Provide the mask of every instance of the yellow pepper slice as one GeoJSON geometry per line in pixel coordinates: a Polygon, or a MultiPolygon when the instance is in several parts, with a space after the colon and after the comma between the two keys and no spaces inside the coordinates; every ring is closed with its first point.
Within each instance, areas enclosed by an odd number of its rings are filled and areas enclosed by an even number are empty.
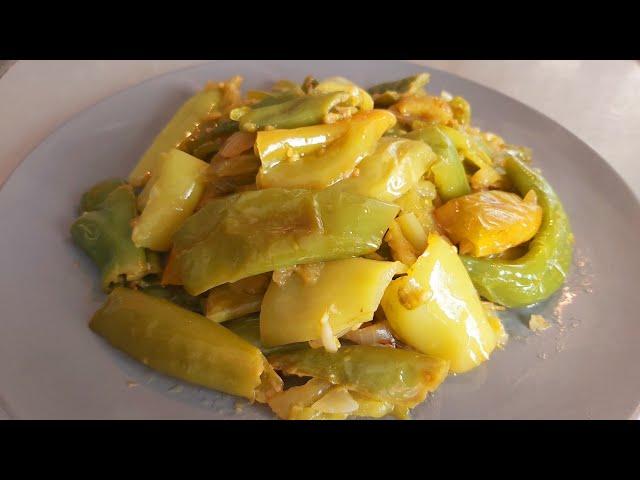
{"type": "Polygon", "coordinates": [[[456,198],[437,208],[434,213],[438,223],[447,234],[454,244],[459,244],[460,253],[477,257],[481,257],[503,253],[510,248],[528,241],[537,233],[542,221],[542,208],[538,205],[535,192],[531,190],[522,200],[517,194],[494,190],[492,191],[483,191],[456,198]]]}
{"type": "Polygon", "coordinates": [[[272,281],[263,299],[260,318],[261,339],[264,345],[271,346],[322,339],[323,319],[327,316],[330,329],[336,336],[372,319],[387,286],[395,274],[405,270],[404,266],[398,262],[386,262],[360,258],[348,258],[324,263],[318,274],[309,281],[294,273],[280,285],[272,281]]]}
{"type": "Polygon", "coordinates": [[[477,293],[454,247],[438,234],[429,234],[427,250],[409,270],[408,274],[391,282],[382,299],[381,306],[394,333],[405,343],[426,354],[450,361],[450,371],[461,373],[474,368],[489,358],[497,343],[496,336],[488,320],[477,293]]]}
{"type": "Polygon", "coordinates": [[[358,113],[349,119],[339,121],[333,124],[285,130],[260,131],[257,135],[255,149],[263,164],[257,178],[258,185],[262,188],[276,187],[318,189],[323,189],[349,176],[361,160],[374,151],[378,141],[386,131],[396,123],[395,117],[390,112],[383,110],[372,110],[358,113]]]}
{"type": "Polygon", "coordinates": [[[337,77],[332,77],[322,80],[319,84],[314,87],[313,91],[319,93],[344,92],[349,94],[349,99],[347,103],[352,106],[357,108],[361,111],[366,111],[374,109],[374,102],[371,96],[366,91],[344,77],[337,77]]]}
{"type": "Polygon", "coordinates": [[[176,148],[195,131],[201,122],[219,106],[223,99],[224,88],[207,88],[197,93],[185,102],[171,120],[157,136],[151,145],[145,152],[129,176],[129,182],[136,187],[144,185],[154,172],[161,155],[171,149],[176,148]]]}
{"type": "Polygon", "coordinates": [[[357,174],[335,184],[332,188],[348,191],[384,201],[393,202],[406,193],[419,182],[429,167],[437,158],[428,145],[420,141],[402,138],[384,137],[379,140],[375,151],[361,161],[357,168],[357,174]]]}
{"type": "Polygon", "coordinates": [[[179,229],[182,224],[194,211],[204,190],[205,180],[203,176],[204,171],[208,168],[208,164],[180,150],[174,149],[164,155],[161,159],[161,163],[154,177],[144,189],[148,192],[145,198],[142,214],[135,221],[132,234],[132,239],[135,245],[157,251],[168,251],[171,247],[173,234],[179,229]]]}
{"type": "Polygon", "coordinates": [[[418,119],[428,122],[446,125],[453,120],[453,112],[451,107],[447,101],[439,97],[428,95],[411,95],[400,99],[392,108],[394,111],[398,112],[399,116],[407,121],[418,119]]]}

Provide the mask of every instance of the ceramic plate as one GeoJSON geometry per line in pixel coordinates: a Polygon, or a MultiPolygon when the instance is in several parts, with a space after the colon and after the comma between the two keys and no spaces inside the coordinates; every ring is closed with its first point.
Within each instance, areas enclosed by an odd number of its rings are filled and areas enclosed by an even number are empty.
{"type": "MultiPolygon", "coordinates": [[[[245,76],[245,88],[263,88],[282,77],[301,81],[308,73],[320,77],[343,75],[364,86],[425,71],[423,67],[403,62],[381,61],[251,61],[219,61],[164,75],[114,95],[73,118],[42,143],[20,165],[0,191],[0,309],[0,417],[27,419],[248,419],[275,418],[267,408],[176,381],[153,372],[116,351],[87,328],[89,318],[104,300],[95,267],[71,242],[69,232],[81,194],[94,183],[108,177],[125,177],[159,130],[188,96],[209,80],[222,80],[237,74],[245,76]]],[[[535,162],[562,198],[572,223],[576,239],[576,254],[567,287],[533,310],[551,320],[554,327],[536,335],[525,326],[530,310],[502,316],[511,338],[507,347],[471,373],[449,377],[433,397],[414,410],[414,419],[593,419],[633,417],[640,401],[640,319],[640,294],[635,290],[640,264],[636,242],[640,227],[640,210],[637,200],[616,173],[593,150],[557,123],[511,98],[474,83],[443,72],[427,69],[432,75],[430,91],[438,93],[443,89],[470,100],[476,126],[504,135],[508,142],[532,147],[535,162]]]]}

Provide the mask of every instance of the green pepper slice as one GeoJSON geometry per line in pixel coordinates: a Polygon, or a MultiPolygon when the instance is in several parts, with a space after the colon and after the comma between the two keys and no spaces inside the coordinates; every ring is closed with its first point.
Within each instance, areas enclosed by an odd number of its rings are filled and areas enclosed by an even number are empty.
{"type": "Polygon", "coordinates": [[[254,400],[263,401],[271,393],[282,390],[282,382],[269,365],[260,350],[225,328],[193,312],[183,309],[168,301],[126,288],[118,287],[110,294],[105,303],[93,316],[89,327],[107,340],[110,344],[157,371],[195,384],[254,400]]]}
{"type": "Polygon", "coordinates": [[[378,249],[385,231],[399,210],[397,206],[351,193],[326,190],[316,192],[299,189],[268,188],[263,190],[243,192],[211,201],[186,221],[174,236],[175,263],[186,290],[194,296],[218,285],[293,265],[345,258],[371,253],[378,249]]]}
{"type": "Polygon", "coordinates": [[[129,176],[129,182],[136,187],[142,186],[155,171],[160,155],[171,149],[176,148],[197,129],[200,123],[218,107],[223,98],[223,92],[221,88],[210,88],[197,93],[185,102],[171,120],[157,136],[142,156],[129,176]]]}
{"type": "Polygon", "coordinates": [[[239,119],[240,130],[255,131],[268,126],[281,129],[298,128],[323,123],[326,116],[337,106],[349,99],[349,94],[342,92],[330,92],[332,93],[295,97],[286,101],[257,108],[253,108],[239,119]]]}
{"type": "Polygon", "coordinates": [[[451,140],[439,126],[427,126],[409,133],[406,138],[417,140],[421,140],[429,145],[434,152],[438,155],[439,161],[434,164],[431,168],[433,179],[441,198],[445,201],[470,193],[470,189],[463,164],[458,154],[455,146],[451,140]]]}
{"type": "Polygon", "coordinates": [[[505,163],[506,174],[523,197],[528,191],[533,189],[543,210],[543,215],[541,227],[530,243],[528,251],[524,256],[514,260],[503,260],[462,256],[462,260],[480,294],[487,299],[510,308],[528,306],[539,302],[548,298],[561,287],[567,277],[572,259],[574,238],[569,221],[559,198],[545,179],[520,160],[513,157],[507,157],[505,163]]]}
{"type": "Polygon", "coordinates": [[[309,376],[326,380],[334,384],[344,386],[349,390],[353,390],[376,400],[388,401],[394,404],[411,408],[422,402],[428,393],[436,390],[448,374],[449,363],[444,360],[428,356],[414,351],[381,347],[357,345],[358,346],[342,346],[336,353],[330,353],[323,349],[303,349],[268,355],[268,360],[275,369],[291,375],[309,376]]]}

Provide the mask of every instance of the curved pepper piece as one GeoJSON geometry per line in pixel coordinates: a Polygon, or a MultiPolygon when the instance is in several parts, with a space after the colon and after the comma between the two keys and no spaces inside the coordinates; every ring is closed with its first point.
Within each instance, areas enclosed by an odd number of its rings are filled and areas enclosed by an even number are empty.
{"type": "Polygon", "coordinates": [[[451,107],[447,101],[439,97],[424,94],[422,95],[415,95],[405,96],[392,106],[391,109],[398,114],[403,123],[409,123],[413,121],[435,123],[445,125],[452,122],[453,118],[453,112],[451,107]]]}
{"type": "Polygon", "coordinates": [[[119,287],[113,290],[102,307],[93,316],[90,323],[90,329],[104,337],[110,344],[148,366],[160,372],[198,385],[254,400],[265,401],[272,394],[282,389],[282,381],[271,368],[260,350],[225,328],[195,313],[179,307],[169,301],[126,288],[119,287]]]}
{"type": "Polygon", "coordinates": [[[454,247],[438,234],[430,234],[426,250],[409,270],[408,274],[391,282],[382,300],[381,305],[393,332],[400,340],[425,354],[444,359],[450,362],[451,372],[460,373],[470,370],[488,359],[496,345],[496,338],[476,291],[454,247]]]}
{"type": "Polygon", "coordinates": [[[158,135],[140,159],[129,176],[129,182],[135,187],[143,186],[155,170],[161,154],[171,149],[176,148],[195,131],[200,123],[218,107],[223,97],[223,89],[215,88],[208,88],[196,94],[184,103],[171,120],[158,135]]]}
{"type": "Polygon", "coordinates": [[[441,198],[445,201],[470,193],[470,189],[466,175],[465,169],[454,145],[447,135],[443,132],[442,128],[437,126],[426,126],[407,135],[407,138],[421,140],[428,144],[439,157],[439,161],[430,168],[433,175],[433,179],[441,198]]]}
{"type": "Polygon", "coordinates": [[[268,360],[275,369],[291,375],[315,377],[360,393],[374,400],[388,401],[396,405],[412,408],[423,401],[429,393],[436,390],[448,374],[448,361],[428,356],[414,351],[381,347],[355,345],[341,347],[336,353],[330,353],[322,349],[307,349],[269,355],[268,360]]]}
{"type": "Polygon", "coordinates": [[[207,160],[213,155],[221,149],[225,141],[226,137],[238,131],[238,122],[225,118],[212,118],[202,121],[184,141],[179,144],[178,149],[195,157],[201,160],[207,160]]]}
{"type": "Polygon", "coordinates": [[[375,102],[375,106],[386,107],[399,100],[402,96],[414,94],[422,90],[424,86],[430,81],[430,75],[426,73],[422,73],[417,75],[401,79],[396,81],[386,82],[372,86],[368,90],[375,102]]]}
{"type": "Polygon", "coordinates": [[[278,187],[321,189],[329,186],[351,175],[360,161],[375,150],[378,140],[382,137],[383,133],[395,124],[396,119],[390,112],[383,110],[373,110],[365,112],[361,112],[348,119],[331,124],[283,131],[278,130],[259,132],[256,141],[256,151],[263,163],[256,182],[263,188],[278,187]]]}
{"type": "Polygon", "coordinates": [[[135,220],[132,235],[132,239],[135,245],[157,251],[168,251],[171,247],[173,235],[181,225],[193,212],[203,193],[205,181],[203,173],[210,166],[205,162],[178,149],[174,149],[161,155],[161,161],[153,178],[148,182],[138,200],[139,206],[143,207],[140,217],[135,220]]]}
{"type": "Polygon", "coordinates": [[[384,137],[379,140],[375,151],[360,162],[358,166],[358,175],[349,177],[335,184],[332,188],[348,191],[384,201],[393,202],[406,193],[419,182],[431,163],[436,160],[436,156],[424,142],[404,138],[384,137]]]}
{"type": "Polygon", "coordinates": [[[538,205],[534,191],[529,192],[524,199],[513,193],[494,190],[478,192],[453,199],[436,209],[434,213],[439,225],[446,233],[452,242],[459,245],[459,253],[468,254],[474,257],[483,257],[502,253],[508,249],[528,241],[534,236],[540,227],[542,216],[542,208],[538,205]]]}
{"type": "Polygon", "coordinates": [[[480,294],[486,299],[510,308],[528,306],[546,299],[562,286],[568,274],[573,254],[573,235],[568,218],[559,199],[547,181],[539,174],[514,157],[506,157],[505,168],[507,175],[522,196],[532,189],[536,192],[539,204],[543,211],[541,227],[530,243],[528,252],[523,256],[515,260],[481,259],[463,256],[461,258],[480,294]]]}
{"type": "Polygon", "coordinates": [[[313,89],[314,93],[344,92],[349,94],[350,98],[348,102],[349,105],[357,108],[361,111],[366,111],[374,109],[374,102],[370,95],[364,90],[344,77],[331,77],[323,80],[313,89]]]}
{"type": "Polygon", "coordinates": [[[478,139],[476,139],[464,132],[448,126],[440,126],[442,132],[447,135],[457,149],[461,151],[464,157],[468,159],[478,168],[485,168],[493,166],[493,160],[485,151],[480,144],[478,139]]]}
{"type": "Polygon", "coordinates": [[[261,339],[265,345],[271,346],[316,340],[322,338],[323,316],[327,316],[327,322],[334,336],[372,319],[387,286],[395,274],[404,270],[403,266],[396,262],[386,262],[360,258],[350,258],[324,263],[316,277],[311,281],[306,281],[299,275],[294,273],[281,285],[272,281],[269,285],[262,304],[260,318],[261,339]]]}
{"type": "Polygon", "coordinates": [[[131,186],[119,181],[108,180],[98,184],[83,196],[82,207],[86,211],[71,225],[71,235],[75,243],[83,249],[91,258],[101,271],[103,290],[108,291],[113,284],[128,281],[138,280],[150,273],[157,273],[150,263],[144,249],[135,246],[131,238],[132,232],[131,223],[136,215],[136,200],[131,186]]]}
{"type": "Polygon", "coordinates": [[[379,248],[384,233],[399,210],[397,206],[346,192],[295,190],[272,188],[256,191],[249,191],[211,201],[188,219],[174,236],[175,267],[187,291],[194,296],[224,283],[294,265],[346,258],[371,253],[379,248]]]}
{"type": "Polygon", "coordinates": [[[252,132],[267,127],[290,129],[314,125],[323,123],[326,116],[338,106],[349,99],[349,95],[343,92],[332,92],[327,94],[309,95],[292,99],[279,103],[271,104],[257,108],[252,108],[238,119],[240,129],[252,132]]]}

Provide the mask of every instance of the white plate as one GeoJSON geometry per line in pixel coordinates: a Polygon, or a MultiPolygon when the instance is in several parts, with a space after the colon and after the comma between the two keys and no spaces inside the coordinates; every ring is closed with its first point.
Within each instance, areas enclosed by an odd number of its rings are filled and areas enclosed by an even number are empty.
{"type": "MultiPolygon", "coordinates": [[[[114,350],[87,328],[89,318],[104,300],[95,266],[71,243],[68,231],[82,193],[96,181],[115,176],[125,177],[149,143],[185,99],[208,80],[221,80],[240,73],[246,79],[245,88],[259,88],[284,77],[301,81],[308,73],[320,77],[343,75],[364,86],[421,72],[425,68],[398,61],[220,61],[164,75],[108,98],[73,118],[33,151],[0,190],[0,312],[0,417],[39,419],[157,419],[274,418],[265,407],[240,401],[242,412],[235,412],[235,398],[190,386],[155,373],[114,350]]],[[[567,288],[533,310],[553,321],[553,328],[535,336],[524,324],[530,311],[503,316],[511,339],[505,350],[496,352],[490,361],[468,374],[449,378],[436,394],[413,412],[416,419],[632,418],[640,400],[640,319],[640,297],[635,287],[640,265],[640,256],[634,242],[640,231],[640,207],[627,187],[602,158],[560,125],[509,97],[452,75],[429,69],[432,76],[430,91],[437,93],[442,89],[467,97],[473,108],[475,125],[503,135],[510,143],[531,146],[535,161],[563,199],[576,235],[576,257],[567,288]]]]}

